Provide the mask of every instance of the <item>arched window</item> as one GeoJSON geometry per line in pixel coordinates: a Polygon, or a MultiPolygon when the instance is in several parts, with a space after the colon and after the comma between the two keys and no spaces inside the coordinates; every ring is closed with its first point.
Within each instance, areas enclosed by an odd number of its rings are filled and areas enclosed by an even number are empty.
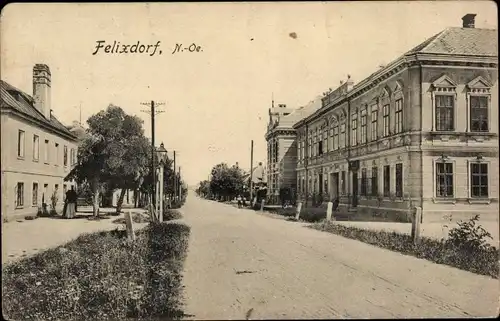
{"type": "Polygon", "coordinates": [[[404,111],[404,101],[403,86],[401,82],[397,80],[393,93],[394,104],[395,116],[395,125],[394,123],[395,130],[395,134],[397,134],[403,132],[405,126],[404,125],[404,120],[403,118],[404,114],[403,109],[404,111]]]}

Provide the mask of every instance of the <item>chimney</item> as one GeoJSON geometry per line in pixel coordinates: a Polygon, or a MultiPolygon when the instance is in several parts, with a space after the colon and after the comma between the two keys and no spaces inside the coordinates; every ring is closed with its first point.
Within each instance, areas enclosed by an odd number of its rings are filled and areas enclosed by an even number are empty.
{"type": "Polygon", "coordinates": [[[51,114],[51,75],[50,70],[48,66],[44,64],[36,64],[33,68],[33,96],[35,103],[35,108],[43,114],[46,118],[50,120],[51,114]]]}
{"type": "Polygon", "coordinates": [[[463,28],[475,28],[475,18],[476,14],[473,14],[469,13],[462,17],[463,24],[463,28]]]}

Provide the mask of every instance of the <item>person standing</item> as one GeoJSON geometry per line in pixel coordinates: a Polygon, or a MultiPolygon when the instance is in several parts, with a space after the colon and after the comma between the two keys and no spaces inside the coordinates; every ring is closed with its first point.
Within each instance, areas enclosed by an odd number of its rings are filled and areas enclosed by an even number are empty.
{"type": "Polygon", "coordinates": [[[63,216],[66,218],[71,219],[75,217],[76,209],[77,194],[75,191],[73,186],[71,186],[71,188],[66,194],[65,210],[63,216]]]}

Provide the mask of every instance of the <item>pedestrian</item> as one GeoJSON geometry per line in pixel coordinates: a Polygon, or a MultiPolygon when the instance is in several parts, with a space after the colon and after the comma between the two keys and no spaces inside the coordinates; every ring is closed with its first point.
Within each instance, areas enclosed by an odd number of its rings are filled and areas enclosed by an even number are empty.
{"type": "Polygon", "coordinates": [[[337,211],[338,209],[339,203],[339,199],[337,196],[334,200],[332,205],[333,211],[337,211]]]}
{"type": "Polygon", "coordinates": [[[238,194],[237,199],[238,208],[241,208],[242,206],[242,199],[241,195],[238,194]]]}
{"type": "Polygon", "coordinates": [[[73,186],[71,186],[71,188],[66,194],[65,204],[64,208],[63,217],[70,219],[74,218],[76,210],[77,194],[75,191],[73,186]]]}

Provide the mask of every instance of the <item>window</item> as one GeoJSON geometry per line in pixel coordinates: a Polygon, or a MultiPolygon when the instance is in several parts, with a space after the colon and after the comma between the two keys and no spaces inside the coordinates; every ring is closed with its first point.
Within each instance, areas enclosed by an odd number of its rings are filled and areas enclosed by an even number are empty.
{"type": "Polygon", "coordinates": [[[363,110],[361,114],[361,144],[365,144],[367,141],[367,119],[366,110],[363,110]]]}
{"type": "Polygon", "coordinates": [[[35,135],[33,137],[33,160],[38,161],[39,159],[39,136],[35,135]]]}
{"type": "Polygon", "coordinates": [[[18,157],[24,158],[25,154],[25,132],[21,130],[19,130],[18,133],[18,140],[17,149],[18,157]]]}
{"type": "Polygon", "coordinates": [[[357,144],[357,116],[355,115],[353,115],[353,119],[351,122],[351,126],[352,126],[351,130],[352,134],[351,139],[351,145],[354,146],[357,144]]]}
{"type": "Polygon", "coordinates": [[[308,157],[311,157],[312,155],[312,138],[309,138],[308,145],[308,157]]]}
{"type": "Polygon", "coordinates": [[[338,125],[334,125],[336,126],[333,129],[333,149],[335,150],[339,149],[339,129],[338,125]]]}
{"type": "Polygon", "coordinates": [[[319,141],[318,144],[318,155],[322,155],[323,153],[323,141],[319,141]]]}
{"type": "Polygon", "coordinates": [[[450,95],[435,95],[435,115],[436,131],[454,131],[454,96],[450,95]]]}
{"type": "Polygon", "coordinates": [[[47,202],[48,202],[50,198],[48,196],[48,184],[44,184],[44,187],[42,197],[42,202],[47,204],[47,202]]]}
{"type": "Polygon", "coordinates": [[[403,120],[403,103],[402,99],[398,99],[395,103],[395,132],[397,133],[401,133],[403,130],[403,124],[402,126],[403,120]]]}
{"type": "Polygon", "coordinates": [[[278,161],[278,150],[279,146],[278,141],[275,141],[274,150],[274,160],[273,160],[276,164],[278,161]]]}
{"type": "Polygon", "coordinates": [[[389,136],[390,134],[390,106],[391,105],[387,104],[383,106],[383,123],[384,129],[383,133],[384,137],[389,136]]]}
{"type": "Polygon", "coordinates": [[[346,146],[346,128],[345,119],[344,119],[341,124],[340,127],[340,148],[345,148],[346,146]]]}
{"type": "Polygon", "coordinates": [[[334,137],[334,128],[333,130],[334,124],[332,124],[334,123],[330,124],[330,134],[329,136],[330,138],[328,146],[329,144],[329,151],[331,151],[335,150],[334,147],[334,141],[333,143],[334,137]]]}
{"type": "Polygon", "coordinates": [[[361,196],[366,196],[367,194],[367,177],[366,168],[363,168],[361,172],[361,196]]]}
{"type": "Polygon", "coordinates": [[[471,179],[470,177],[471,187],[471,198],[488,198],[488,163],[472,163],[470,171],[471,179]]]}
{"type": "Polygon", "coordinates": [[[55,143],[55,154],[56,160],[55,158],[55,163],[56,167],[58,165],[59,157],[59,144],[57,143],[55,143]]]}
{"type": "Polygon", "coordinates": [[[384,166],[383,177],[383,184],[384,182],[383,189],[383,193],[384,197],[389,197],[390,195],[390,165],[386,165],[384,166]]]}
{"type": "Polygon", "coordinates": [[[68,165],[68,149],[66,145],[64,145],[63,163],[65,167],[66,166],[68,165]]]}
{"type": "Polygon", "coordinates": [[[473,132],[489,132],[488,119],[488,96],[470,96],[470,130],[473,132]]]}
{"type": "Polygon", "coordinates": [[[378,137],[377,132],[378,110],[377,111],[375,104],[372,108],[371,117],[371,140],[373,141],[377,139],[378,137]]]}
{"type": "Polygon", "coordinates": [[[23,207],[24,205],[24,183],[20,182],[18,182],[16,188],[16,208],[23,207]]]}
{"type": "Polygon", "coordinates": [[[453,164],[448,162],[437,162],[436,165],[436,197],[454,197],[453,178],[453,164]]]}
{"type": "Polygon", "coordinates": [[[328,153],[328,127],[325,126],[323,130],[323,146],[325,154],[327,151],[328,153]]]}
{"type": "Polygon", "coordinates": [[[378,194],[378,167],[372,167],[371,185],[372,189],[372,194],[373,196],[377,196],[378,194]]]}
{"type": "Polygon", "coordinates": [[[403,195],[403,164],[399,163],[400,164],[396,164],[396,169],[395,167],[396,174],[395,172],[396,178],[396,197],[402,197],[403,195]]]}
{"type": "Polygon", "coordinates": [[[49,162],[49,140],[45,140],[45,146],[44,157],[44,161],[47,165],[49,162]]]}
{"type": "Polygon", "coordinates": [[[38,204],[38,183],[33,183],[32,190],[32,204],[33,206],[37,206],[38,204]]]}
{"type": "Polygon", "coordinates": [[[341,191],[342,195],[345,195],[346,191],[346,173],[347,172],[343,171],[341,173],[341,191]]]}

